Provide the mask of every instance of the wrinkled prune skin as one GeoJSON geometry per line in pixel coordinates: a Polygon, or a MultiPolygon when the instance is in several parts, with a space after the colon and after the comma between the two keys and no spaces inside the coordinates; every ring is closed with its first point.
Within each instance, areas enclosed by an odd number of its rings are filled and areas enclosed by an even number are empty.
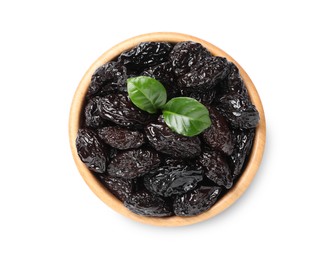
{"type": "Polygon", "coordinates": [[[158,65],[149,68],[142,73],[143,76],[147,76],[152,77],[156,79],[161,82],[166,89],[167,93],[167,98],[170,99],[179,95],[179,91],[175,84],[176,84],[176,82],[172,65],[170,62],[165,62],[158,65]]]}
{"type": "Polygon", "coordinates": [[[124,205],[131,211],[139,215],[145,216],[156,217],[165,217],[173,215],[172,206],[169,200],[165,199],[150,192],[146,190],[140,190],[129,197],[125,200],[124,205]]]}
{"type": "Polygon", "coordinates": [[[118,152],[115,156],[110,162],[107,168],[108,174],[113,177],[118,177],[127,179],[131,179],[136,178],[142,176],[146,174],[155,168],[159,166],[160,160],[159,154],[154,151],[150,149],[143,149],[139,148],[141,149],[130,150],[118,152]]]}
{"type": "Polygon", "coordinates": [[[200,61],[195,67],[191,68],[191,70],[182,76],[178,78],[177,83],[180,89],[185,89],[191,91],[198,91],[202,92],[206,90],[211,89],[215,86],[217,82],[223,80],[227,75],[229,71],[228,63],[226,59],[222,57],[210,57],[200,61]]]}
{"type": "Polygon", "coordinates": [[[211,180],[219,186],[223,186],[227,189],[231,188],[233,184],[233,175],[229,167],[227,160],[220,152],[214,151],[207,151],[203,152],[199,159],[199,161],[203,166],[205,170],[205,175],[211,180]]]}
{"type": "Polygon", "coordinates": [[[188,137],[180,135],[174,132],[164,123],[160,119],[158,123],[151,123],[145,127],[145,133],[148,139],[150,144],[158,151],[165,154],[171,155],[174,157],[186,158],[190,158],[197,157],[201,153],[200,140],[197,136],[195,137],[188,137]]]}
{"type": "Polygon", "coordinates": [[[88,90],[87,96],[91,96],[97,94],[105,94],[113,92],[126,92],[127,71],[125,67],[121,64],[116,62],[111,61],[103,65],[96,70],[92,76],[90,84],[88,90]]]}
{"type": "Polygon", "coordinates": [[[154,115],[152,115],[139,109],[133,105],[127,95],[119,94],[111,94],[104,97],[101,97],[98,103],[98,108],[100,116],[104,119],[112,121],[112,122],[121,126],[130,126],[145,125],[154,119],[154,115]]]}
{"type": "Polygon", "coordinates": [[[217,89],[223,94],[232,94],[236,93],[241,95],[245,97],[245,98],[249,98],[248,92],[245,86],[242,78],[240,74],[238,69],[234,63],[230,62],[229,63],[229,73],[225,79],[217,86],[217,89]]]}
{"type": "Polygon", "coordinates": [[[229,156],[233,152],[235,143],[230,129],[226,120],[217,110],[212,107],[208,107],[210,118],[212,123],[210,127],[204,131],[202,135],[205,143],[212,148],[220,151],[229,156]]]}
{"type": "Polygon", "coordinates": [[[95,98],[91,98],[87,103],[84,110],[85,120],[85,124],[87,127],[96,128],[100,127],[104,125],[104,121],[101,117],[99,113],[98,107],[98,103],[100,99],[100,97],[93,97],[95,98]]]}
{"type": "Polygon", "coordinates": [[[215,89],[211,89],[203,92],[188,92],[181,90],[182,97],[183,96],[185,96],[193,98],[205,105],[209,105],[213,102],[216,95],[216,91],[215,89]]]}
{"type": "Polygon", "coordinates": [[[130,197],[133,192],[134,186],[133,180],[120,178],[117,178],[106,175],[100,175],[98,177],[104,186],[116,197],[121,201],[123,202],[130,197]]]}
{"type": "Polygon", "coordinates": [[[98,135],[104,142],[112,147],[113,147],[120,150],[124,150],[141,147],[144,142],[145,142],[143,133],[140,132],[122,128],[115,126],[108,126],[110,127],[105,127],[97,130],[98,134],[98,135]]]}
{"type": "Polygon", "coordinates": [[[178,76],[182,75],[188,72],[202,60],[208,57],[212,57],[209,51],[199,43],[188,41],[186,42],[180,42],[176,44],[170,54],[170,60],[172,63],[172,67],[173,65],[175,75],[178,76]]]}
{"type": "Polygon", "coordinates": [[[240,94],[234,93],[232,94],[227,94],[223,96],[217,100],[217,108],[226,118],[231,124],[235,128],[245,128],[243,129],[255,128],[258,124],[260,119],[259,114],[256,108],[249,99],[240,94]]]}
{"type": "Polygon", "coordinates": [[[144,184],[147,189],[152,192],[156,194],[164,197],[168,197],[173,195],[182,194],[187,192],[195,188],[199,182],[203,180],[203,171],[202,167],[196,164],[187,164],[182,162],[180,163],[176,163],[164,165],[157,168],[153,170],[148,174],[144,176],[144,184]]]}
{"type": "Polygon", "coordinates": [[[172,44],[165,42],[143,42],[134,48],[121,54],[118,60],[121,64],[123,64],[127,67],[132,70],[141,71],[148,67],[152,67],[153,66],[167,61],[169,57],[169,53],[170,53],[172,49],[172,44]]]}
{"type": "Polygon", "coordinates": [[[240,175],[247,158],[251,151],[252,146],[255,135],[255,129],[244,129],[242,130],[234,130],[235,141],[236,143],[234,151],[232,155],[231,156],[231,160],[233,168],[233,175],[236,176],[240,175]]]}
{"type": "Polygon", "coordinates": [[[220,193],[221,193],[222,189],[221,187],[214,187],[202,186],[199,188],[191,191],[182,195],[176,196],[173,205],[175,215],[180,216],[195,216],[200,214],[210,209],[214,205],[218,198],[220,193]]]}
{"type": "Polygon", "coordinates": [[[103,145],[99,140],[96,134],[92,130],[86,129],[79,129],[78,134],[76,140],[76,146],[78,155],[83,163],[92,171],[98,173],[104,173],[106,169],[107,159],[105,152],[105,149],[103,145]]]}

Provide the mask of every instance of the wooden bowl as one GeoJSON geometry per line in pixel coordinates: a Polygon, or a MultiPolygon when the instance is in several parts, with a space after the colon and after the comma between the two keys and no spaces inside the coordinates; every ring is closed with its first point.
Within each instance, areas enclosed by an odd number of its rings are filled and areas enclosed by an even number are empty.
{"type": "Polygon", "coordinates": [[[84,76],[78,86],[73,99],[70,112],[69,127],[70,146],[74,160],[81,175],[92,191],[105,203],[113,209],[123,215],[137,221],[147,224],[162,226],[180,226],[193,224],[210,218],[218,214],[227,208],[237,200],[244,192],[248,187],[254,177],[262,159],[265,144],[266,132],[265,118],[262,103],[255,87],[248,75],[234,59],[222,50],[208,42],[198,38],[184,34],[165,32],[151,33],[138,36],[129,39],[113,47],[107,51],[93,63],[84,76]],[[115,58],[124,51],[132,48],[141,42],[147,41],[165,41],[174,43],[184,41],[192,41],[199,42],[209,50],[213,55],[225,57],[236,64],[245,83],[249,92],[250,97],[260,114],[260,122],[256,130],[256,134],[250,158],[242,175],[238,181],[228,193],[223,197],[208,211],[197,216],[189,217],[183,217],[175,216],[163,218],[138,216],[130,211],[99,182],[78,157],[75,143],[80,121],[80,116],[83,106],[85,97],[90,81],[92,75],[97,68],[109,61],[115,58]]]}

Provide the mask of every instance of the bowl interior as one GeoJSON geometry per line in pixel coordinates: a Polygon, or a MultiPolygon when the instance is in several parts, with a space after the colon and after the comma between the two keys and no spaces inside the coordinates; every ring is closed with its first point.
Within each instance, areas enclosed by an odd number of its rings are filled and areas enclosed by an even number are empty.
{"type": "Polygon", "coordinates": [[[121,43],[116,45],[107,51],[93,63],[84,76],[78,86],[73,99],[70,113],[69,124],[69,135],[72,154],[77,167],[81,175],[92,191],[106,204],[121,214],[134,220],[147,224],[163,226],[180,226],[193,224],[205,220],[214,216],[226,209],[240,197],[248,187],[255,175],[261,162],[264,150],[266,134],[266,129],[264,111],[260,98],[256,89],[250,78],[240,65],[230,56],[222,50],[208,42],[192,36],[178,33],[161,32],[141,35],[127,40],[121,43]],[[242,175],[229,192],[223,197],[208,211],[197,216],[189,217],[181,217],[175,216],[162,218],[138,216],[130,211],[99,182],[78,157],[75,142],[80,123],[81,113],[84,104],[84,100],[92,75],[97,68],[109,61],[114,59],[122,52],[132,48],[143,41],[164,41],[176,43],[182,41],[192,41],[199,42],[209,50],[213,55],[225,57],[236,64],[247,87],[250,97],[260,114],[260,122],[256,129],[256,133],[251,153],[245,169],[242,175]]]}

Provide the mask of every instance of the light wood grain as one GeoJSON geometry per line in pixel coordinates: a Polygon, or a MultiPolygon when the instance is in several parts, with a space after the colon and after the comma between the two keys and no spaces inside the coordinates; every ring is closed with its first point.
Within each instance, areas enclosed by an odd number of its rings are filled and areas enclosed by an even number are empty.
{"type": "Polygon", "coordinates": [[[162,226],[180,226],[193,224],[210,218],[220,213],[234,203],[244,192],[248,188],[256,173],[263,157],[266,135],[266,125],[263,107],[257,91],[253,83],[247,74],[239,64],[229,55],[222,50],[208,42],[192,36],[178,33],[166,32],[159,32],[141,35],[127,40],[113,47],[107,51],[93,63],[84,76],[78,86],[73,99],[70,112],[69,129],[70,146],[74,160],[81,175],[92,191],[105,203],[113,209],[123,215],[134,220],[147,224],[162,226]],[[233,188],[208,211],[200,215],[192,217],[180,217],[174,216],[165,218],[145,217],[134,214],[125,208],[121,202],[117,199],[105,188],[96,179],[83,163],[79,159],[75,145],[75,141],[79,126],[80,116],[82,109],[84,98],[88,88],[92,74],[98,67],[118,56],[120,53],[133,47],[139,43],[146,41],[166,41],[170,42],[191,41],[199,42],[209,50],[213,55],[225,57],[237,65],[247,87],[252,100],[260,114],[260,122],[256,130],[256,134],[251,154],[245,170],[241,177],[233,188]]]}

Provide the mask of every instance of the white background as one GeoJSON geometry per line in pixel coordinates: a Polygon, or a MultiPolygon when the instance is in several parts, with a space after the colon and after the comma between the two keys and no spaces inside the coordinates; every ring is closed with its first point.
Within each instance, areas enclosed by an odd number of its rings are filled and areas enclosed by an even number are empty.
{"type": "Polygon", "coordinates": [[[0,259],[269,259],[331,259],[332,226],[331,113],[332,10],[326,1],[133,1],[0,1],[0,89],[0,150],[1,154],[0,207],[0,259]],[[91,192],[80,176],[71,157],[67,133],[68,118],[71,100],[81,78],[90,65],[105,51],[114,45],[133,36],[154,31],[174,31],[194,35],[215,44],[233,56],[249,74],[260,94],[265,109],[267,122],[267,140],[264,160],[251,186],[240,200],[230,208],[213,219],[192,226],[177,228],[166,228],[147,226],[127,219],[106,206],[91,192]]]}

